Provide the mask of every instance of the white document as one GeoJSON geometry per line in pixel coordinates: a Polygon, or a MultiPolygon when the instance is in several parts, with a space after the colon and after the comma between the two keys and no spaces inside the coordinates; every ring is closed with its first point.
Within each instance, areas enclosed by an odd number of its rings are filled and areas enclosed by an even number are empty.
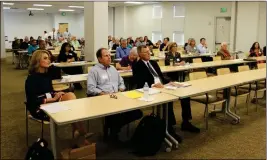
{"type": "Polygon", "coordinates": [[[138,100],[149,102],[153,101],[155,99],[152,97],[148,97],[150,98],[146,99],[143,97],[139,98],[138,100]]]}
{"type": "MultiPolygon", "coordinates": [[[[149,88],[149,95],[157,94],[161,92],[161,91],[153,88],[149,88]]],[[[138,89],[136,90],[143,93],[144,92],[143,89],[144,88],[140,89],[138,89]]]]}
{"type": "Polygon", "coordinates": [[[41,107],[41,109],[49,113],[54,114],[52,113],[57,113],[63,111],[69,110],[69,108],[68,107],[64,107],[60,105],[51,103],[52,104],[45,105],[41,107]]]}
{"type": "Polygon", "coordinates": [[[185,82],[179,83],[181,82],[173,82],[175,83],[165,85],[164,88],[172,90],[176,90],[174,89],[181,88],[191,86],[191,84],[185,82]]]}

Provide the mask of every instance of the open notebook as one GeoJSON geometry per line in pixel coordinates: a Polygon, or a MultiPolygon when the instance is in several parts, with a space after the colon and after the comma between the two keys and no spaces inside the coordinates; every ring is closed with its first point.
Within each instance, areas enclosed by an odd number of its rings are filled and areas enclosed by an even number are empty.
{"type": "Polygon", "coordinates": [[[192,85],[186,82],[181,82],[183,83],[179,82],[174,82],[171,84],[166,84],[164,87],[164,88],[174,90],[178,88],[181,88],[190,86],[192,85]]]}

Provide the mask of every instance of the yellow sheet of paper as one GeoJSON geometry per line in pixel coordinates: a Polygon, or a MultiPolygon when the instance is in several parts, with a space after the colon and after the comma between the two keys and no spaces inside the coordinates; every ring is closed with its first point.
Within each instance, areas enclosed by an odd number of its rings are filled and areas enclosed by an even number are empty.
{"type": "Polygon", "coordinates": [[[139,98],[143,96],[143,93],[133,90],[134,91],[130,91],[126,93],[125,94],[126,97],[134,99],[139,98]]]}

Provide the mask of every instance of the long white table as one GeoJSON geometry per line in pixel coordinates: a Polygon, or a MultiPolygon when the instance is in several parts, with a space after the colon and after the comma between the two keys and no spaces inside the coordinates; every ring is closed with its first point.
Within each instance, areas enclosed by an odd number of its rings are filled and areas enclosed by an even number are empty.
{"type": "MultiPolygon", "coordinates": [[[[74,100],[42,105],[41,108],[50,105],[57,105],[68,108],[68,110],[57,112],[59,113],[50,113],[45,111],[50,118],[50,127],[51,141],[52,151],[57,159],[56,131],[56,125],[64,125],[82,121],[99,118],[107,116],[134,110],[144,108],[155,106],[168,103],[169,102],[177,101],[177,97],[169,94],[161,93],[151,96],[155,99],[151,102],[147,102],[136,99],[132,99],[125,96],[121,93],[116,93],[117,99],[110,98],[110,96],[108,95],[99,96],[87,98],[78,99],[74,100]]],[[[171,147],[172,143],[165,138],[165,140],[171,147]]],[[[166,136],[170,138],[171,137],[168,133],[166,128],[166,136]]],[[[174,140],[176,144],[178,145],[178,141],[174,140]]],[[[167,110],[165,113],[168,114],[167,110]]],[[[168,108],[166,106],[165,110],[168,108]]],[[[167,117],[166,120],[167,123],[167,117]]]]}
{"type": "MultiPolygon", "coordinates": [[[[173,72],[185,71],[193,69],[207,68],[212,67],[226,66],[231,65],[237,64],[250,63],[254,61],[245,61],[241,59],[235,59],[237,60],[233,60],[215,61],[199,63],[193,63],[187,66],[188,65],[182,66],[162,66],[160,67],[162,72],[164,73],[173,72]]],[[[89,74],[80,74],[76,75],[69,75],[67,79],[63,77],[63,79],[59,80],[55,80],[54,79],[53,84],[69,84],[74,83],[87,81],[87,75],[89,74]]],[[[127,71],[125,72],[119,71],[121,76],[124,78],[128,77],[132,77],[132,73],[131,71],[127,72],[127,71]]]]}
{"type": "Polygon", "coordinates": [[[230,88],[234,86],[245,84],[247,83],[261,80],[266,79],[266,68],[262,69],[252,70],[241,72],[234,73],[223,75],[194,80],[187,82],[191,84],[191,86],[184,88],[180,88],[175,90],[161,89],[162,92],[177,96],[181,99],[189,97],[197,96],[198,95],[202,95],[209,92],[219,90],[225,90],[227,96],[225,98],[227,99],[227,103],[225,105],[225,111],[227,115],[234,119],[234,121],[235,121],[239,122],[240,118],[240,117],[230,111],[229,102],[230,104],[230,88]]]}
{"type": "Polygon", "coordinates": [[[92,66],[96,64],[98,62],[94,62],[80,61],[76,61],[78,62],[64,63],[52,63],[54,66],[62,68],[66,67],[70,67],[85,66],[92,66]]]}

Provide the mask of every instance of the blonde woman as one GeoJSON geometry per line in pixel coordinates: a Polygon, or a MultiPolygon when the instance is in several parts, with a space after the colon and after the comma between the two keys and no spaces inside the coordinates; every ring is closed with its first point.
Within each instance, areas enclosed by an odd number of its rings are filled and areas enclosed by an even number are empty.
{"type": "MultiPolygon", "coordinates": [[[[48,69],[50,65],[50,57],[48,52],[44,50],[38,50],[36,51],[35,51],[31,59],[30,65],[29,68],[29,74],[26,80],[25,84],[25,88],[27,103],[27,109],[34,118],[42,120],[49,121],[49,117],[40,109],[40,104],[52,103],[60,101],[64,101],[76,99],[76,97],[73,93],[69,92],[68,93],[60,92],[54,92],[53,90],[52,83],[52,79],[49,73],[48,74],[48,69]]],[[[72,124],[74,132],[74,136],[75,138],[82,137],[79,135],[83,135],[86,136],[86,132],[81,122],[73,124],[72,124]]],[[[89,143],[86,141],[85,139],[85,143],[89,143]]]]}
{"type": "Polygon", "coordinates": [[[196,45],[195,39],[191,38],[190,41],[186,47],[186,53],[198,53],[196,45]]]}

